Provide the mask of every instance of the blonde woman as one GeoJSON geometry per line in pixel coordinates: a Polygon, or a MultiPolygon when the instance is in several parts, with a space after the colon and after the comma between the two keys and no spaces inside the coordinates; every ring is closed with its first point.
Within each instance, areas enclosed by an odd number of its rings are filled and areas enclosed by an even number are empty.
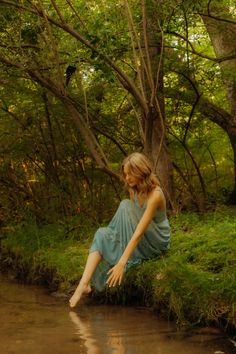
{"type": "Polygon", "coordinates": [[[126,186],[130,195],[130,199],[126,199],[121,202],[113,218],[107,227],[99,228],[95,234],[90,250],[86,265],[82,277],[78,286],[70,300],[70,306],[75,307],[81,299],[82,295],[87,294],[91,291],[90,282],[91,278],[95,288],[101,292],[106,286],[113,287],[121,284],[125,271],[132,266],[138,264],[144,260],[150,259],[161,255],[162,252],[168,249],[170,238],[170,228],[166,213],[166,201],[158,180],[153,172],[152,165],[146,156],[140,153],[134,153],[125,158],[122,164],[122,175],[126,186]]]}

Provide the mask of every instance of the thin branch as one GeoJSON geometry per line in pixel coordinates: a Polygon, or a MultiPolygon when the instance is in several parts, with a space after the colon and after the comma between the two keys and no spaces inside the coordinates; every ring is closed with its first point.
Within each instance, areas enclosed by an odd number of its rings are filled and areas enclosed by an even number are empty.
{"type": "Polygon", "coordinates": [[[64,78],[62,70],[60,64],[59,53],[56,41],[54,35],[53,37],[52,29],[50,25],[48,20],[48,16],[46,12],[43,7],[41,0],[38,0],[39,2],[40,9],[43,15],[43,19],[44,19],[47,30],[49,37],[50,40],[49,43],[45,35],[45,40],[48,46],[51,46],[53,56],[55,61],[58,74],[58,82],[60,86],[60,90],[63,91],[64,91],[64,78]]]}
{"type": "Polygon", "coordinates": [[[147,77],[150,87],[152,93],[154,92],[155,88],[153,79],[151,63],[149,49],[148,43],[147,26],[146,9],[146,5],[145,0],[142,0],[141,2],[142,6],[142,10],[143,26],[143,31],[144,45],[146,58],[147,64],[147,77]]]}
{"type": "Polygon", "coordinates": [[[218,63],[222,63],[220,62],[236,59],[236,55],[231,55],[219,58],[213,57],[209,57],[211,56],[206,55],[195,50],[195,49],[193,45],[189,39],[183,35],[180,34],[176,32],[170,31],[166,32],[175,36],[182,39],[187,42],[190,46],[191,47],[191,51],[190,52],[198,56],[209,60],[218,63]]]}
{"type": "Polygon", "coordinates": [[[70,0],[66,0],[67,3],[70,7],[74,13],[77,17],[80,22],[85,29],[87,30],[86,24],[85,23],[76,10],[73,5],[72,5],[70,0]]]}
{"type": "Polygon", "coordinates": [[[28,48],[40,50],[40,48],[39,47],[35,45],[25,44],[21,44],[19,48],[19,46],[11,46],[0,43],[0,47],[10,49],[15,49],[13,50],[17,49],[26,48],[26,49],[28,48]]]}
{"type": "Polygon", "coordinates": [[[139,131],[141,140],[143,145],[144,145],[145,138],[144,133],[143,127],[142,125],[142,121],[140,116],[140,112],[137,112],[136,108],[135,107],[135,106],[131,100],[130,99],[130,103],[132,107],[136,118],[138,123],[139,131]]]}
{"type": "Polygon", "coordinates": [[[37,163],[36,159],[31,157],[30,155],[26,153],[26,157],[36,166],[37,166],[38,169],[46,176],[50,179],[51,179],[51,177],[48,173],[47,170],[41,167],[42,164],[37,163]]]}
{"type": "Polygon", "coordinates": [[[65,21],[63,16],[60,11],[60,10],[57,5],[55,1],[53,0],[51,0],[51,2],[55,10],[58,15],[58,16],[63,24],[64,22],[65,24],[65,21]]]}
{"type": "Polygon", "coordinates": [[[187,61],[188,67],[189,69],[189,36],[188,25],[188,21],[185,10],[184,12],[185,27],[186,33],[186,39],[187,37],[186,45],[187,61]]]}
{"type": "Polygon", "coordinates": [[[191,121],[194,114],[194,112],[200,98],[200,97],[201,96],[197,95],[196,99],[192,107],[189,117],[188,122],[187,122],[185,131],[183,139],[184,145],[186,142],[186,140],[189,128],[190,128],[191,121]]]}
{"type": "MultiPolygon", "coordinates": [[[[154,166],[156,170],[158,162],[161,156],[161,151],[163,147],[165,136],[165,127],[164,118],[162,112],[162,110],[160,106],[157,93],[160,76],[161,69],[163,60],[164,46],[164,34],[161,26],[159,20],[158,21],[158,25],[160,30],[161,36],[161,50],[160,55],[157,72],[156,83],[154,94],[154,105],[157,110],[161,124],[162,129],[160,142],[159,147],[159,148],[154,166]]],[[[171,201],[170,197],[169,200],[171,201]]]]}
{"type": "Polygon", "coordinates": [[[110,140],[117,146],[124,156],[127,156],[127,153],[122,146],[114,137],[103,131],[97,127],[96,126],[92,126],[93,129],[102,135],[106,137],[110,140]]]}
{"type": "Polygon", "coordinates": [[[196,83],[194,82],[192,78],[191,78],[186,74],[184,72],[176,71],[178,70],[174,70],[172,71],[179,75],[183,76],[191,85],[197,96],[200,97],[201,95],[198,90],[196,83]]]}
{"type": "Polygon", "coordinates": [[[24,124],[21,122],[17,115],[12,112],[8,110],[8,107],[1,107],[1,110],[8,114],[13,118],[14,118],[14,120],[18,123],[20,127],[24,130],[25,128],[24,124]]]}
{"type": "Polygon", "coordinates": [[[214,19],[218,21],[229,23],[235,25],[236,25],[236,21],[230,20],[225,18],[221,18],[210,14],[211,13],[205,14],[206,13],[196,12],[198,13],[193,13],[193,14],[202,16],[203,17],[208,17],[214,19]]]}
{"type": "Polygon", "coordinates": [[[158,25],[160,29],[161,37],[161,49],[159,61],[158,66],[156,78],[156,83],[154,91],[152,94],[151,100],[151,104],[153,103],[153,99],[157,94],[158,86],[160,75],[161,70],[163,61],[164,47],[164,34],[161,26],[159,20],[158,21],[158,25]]]}
{"type": "Polygon", "coordinates": [[[211,151],[210,146],[207,145],[207,149],[211,158],[214,168],[215,172],[215,177],[216,191],[218,191],[218,176],[217,165],[213,155],[211,151]]]}
{"type": "MultiPolygon", "coordinates": [[[[128,1],[125,0],[124,2],[127,10],[127,17],[130,35],[132,48],[133,52],[134,59],[136,66],[136,70],[140,87],[141,93],[146,103],[147,99],[143,84],[142,77],[140,69],[140,65],[138,57],[136,53],[136,52],[135,39],[136,41],[137,45],[140,55],[141,60],[145,66],[145,63],[143,59],[142,51],[141,49],[139,37],[135,28],[134,22],[132,16],[128,2],[128,1]],[[133,35],[134,33],[134,37],[133,35]]],[[[146,110],[146,115],[147,113],[147,108],[146,110]]]]}
{"type": "Polygon", "coordinates": [[[154,102],[155,102],[155,106],[158,112],[161,123],[162,128],[161,137],[160,141],[159,148],[156,159],[154,165],[155,170],[157,167],[158,162],[161,156],[161,149],[162,151],[165,135],[165,127],[164,120],[160,106],[159,101],[156,95],[154,102]]]}
{"type": "Polygon", "coordinates": [[[190,187],[188,180],[185,176],[183,172],[181,170],[179,166],[173,161],[173,163],[172,161],[173,166],[179,174],[183,180],[185,184],[189,187],[190,187]]]}
{"type": "Polygon", "coordinates": [[[171,135],[182,145],[189,156],[196,170],[199,180],[202,190],[204,196],[206,196],[206,190],[205,183],[203,178],[199,167],[196,161],[195,160],[193,155],[189,149],[186,143],[183,141],[173,133],[170,130],[169,133],[171,135]]]}
{"type": "Polygon", "coordinates": [[[193,103],[191,111],[189,117],[186,127],[185,133],[184,136],[183,141],[185,144],[187,135],[191,122],[191,120],[193,116],[195,109],[199,101],[202,94],[200,93],[199,92],[196,83],[188,76],[185,73],[174,71],[175,72],[182,75],[191,85],[196,94],[196,97],[194,103],[193,103]]]}

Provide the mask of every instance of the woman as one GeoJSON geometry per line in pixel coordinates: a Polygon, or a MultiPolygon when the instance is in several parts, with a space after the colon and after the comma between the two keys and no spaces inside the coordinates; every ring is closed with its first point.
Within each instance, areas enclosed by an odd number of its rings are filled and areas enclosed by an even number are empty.
{"type": "Polygon", "coordinates": [[[90,282],[91,278],[96,289],[100,291],[104,289],[107,284],[110,287],[120,285],[125,271],[132,266],[138,264],[144,260],[159,256],[162,252],[168,249],[170,237],[170,227],[166,215],[166,203],[164,195],[160,187],[158,180],[154,174],[151,164],[145,155],[138,153],[133,153],[124,160],[122,164],[122,175],[125,183],[130,195],[130,199],[126,199],[121,202],[117,211],[113,218],[107,227],[99,228],[95,234],[94,238],[82,277],[78,286],[70,300],[70,306],[75,307],[83,295],[91,292],[90,282]]]}

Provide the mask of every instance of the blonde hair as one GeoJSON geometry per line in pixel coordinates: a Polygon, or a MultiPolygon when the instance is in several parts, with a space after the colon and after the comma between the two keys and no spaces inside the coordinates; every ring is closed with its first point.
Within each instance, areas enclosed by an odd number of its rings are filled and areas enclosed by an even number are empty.
{"type": "Polygon", "coordinates": [[[141,153],[135,152],[130,155],[124,159],[121,166],[122,174],[123,179],[127,189],[129,190],[131,189],[140,193],[147,195],[152,191],[155,187],[160,186],[158,179],[154,173],[152,165],[149,159],[145,155],[141,153]],[[125,178],[124,167],[126,166],[130,174],[139,180],[138,188],[136,187],[133,188],[128,186],[127,182],[126,182],[125,178]]]}

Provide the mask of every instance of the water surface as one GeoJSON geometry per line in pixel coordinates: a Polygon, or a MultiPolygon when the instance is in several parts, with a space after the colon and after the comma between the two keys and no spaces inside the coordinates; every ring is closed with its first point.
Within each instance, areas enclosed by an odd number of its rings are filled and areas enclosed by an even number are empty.
{"type": "Polygon", "coordinates": [[[144,309],[122,307],[85,305],[74,311],[70,310],[65,301],[49,295],[45,289],[33,286],[23,286],[0,276],[0,354],[16,354],[71,354],[75,353],[82,354],[224,354],[233,354],[233,346],[228,339],[218,335],[196,335],[184,334],[177,331],[173,323],[160,319],[155,315],[144,309]]]}

